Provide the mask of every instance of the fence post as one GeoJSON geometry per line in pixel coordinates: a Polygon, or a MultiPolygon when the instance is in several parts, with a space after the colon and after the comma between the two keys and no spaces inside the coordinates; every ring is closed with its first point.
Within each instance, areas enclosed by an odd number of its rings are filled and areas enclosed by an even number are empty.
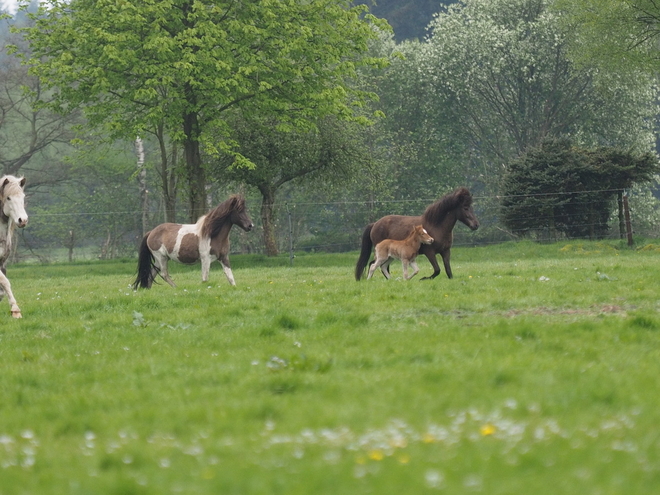
{"type": "Polygon", "coordinates": [[[627,193],[624,193],[623,198],[623,207],[624,211],[625,225],[627,237],[627,243],[629,247],[633,247],[633,240],[631,222],[630,214],[629,210],[628,197],[627,193]]]}
{"type": "Polygon", "coordinates": [[[289,249],[290,265],[293,266],[294,253],[293,252],[293,234],[292,223],[291,212],[290,212],[288,203],[287,201],[286,205],[289,227],[289,249]]]}

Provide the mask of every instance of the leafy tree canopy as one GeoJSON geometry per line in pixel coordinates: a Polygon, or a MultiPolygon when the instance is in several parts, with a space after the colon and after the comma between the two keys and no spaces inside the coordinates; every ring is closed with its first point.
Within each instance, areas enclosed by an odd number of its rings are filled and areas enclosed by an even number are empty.
{"type": "Polygon", "coordinates": [[[562,21],[572,35],[571,57],[582,65],[591,66],[595,65],[619,72],[625,72],[642,70],[656,72],[658,67],[658,38],[660,38],[660,4],[654,0],[581,0],[577,2],[572,0],[557,0],[552,8],[561,13],[562,21]]]}
{"type": "Polygon", "coordinates": [[[239,106],[243,112],[276,115],[286,125],[303,125],[320,116],[332,114],[347,119],[366,120],[353,112],[376,94],[353,88],[348,82],[361,65],[383,66],[384,60],[366,56],[369,40],[376,36],[375,26],[387,30],[387,23],[365,13],[366,6],[352,7],[347,0],[241,2],[201,0],[57,0],[43,4],[35,18],[36,26],[22,29],[33,50],[28,60],[34,74],[55,91],[56,99],[52,106],[64,112],[81,106],[93,127],[101,127],[113,137],[131,138],[161,124],[172,137],[183,143],[193,216],[204,212],[205,171],[201,161],[200,142],[210,151],[229,147],[225,139],[217,142],[210,138],[229,134],[224,111],[239,106]]]}

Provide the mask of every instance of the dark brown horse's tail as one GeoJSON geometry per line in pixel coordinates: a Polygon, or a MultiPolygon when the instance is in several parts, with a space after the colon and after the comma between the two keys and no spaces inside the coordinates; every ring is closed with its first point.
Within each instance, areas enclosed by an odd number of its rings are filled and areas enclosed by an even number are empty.
{"type": "Polygon", "coordinates": [[[371,238],[371,231],[374,223],[370,223],[372,224],[367,225],[362,235],[362,241],[360,255],[357,262],[355,272],[355,278],[358,282],[364,274],[364,272],[370,258],[373,246],[371,238]]]}
{"type": "Polygon", "coordinates": [[[154,259],[147,243],[149,232],[143,237],[139,250],[138,255],[137,277],[133,285],[134,290],[141,288],[149,289],[153,283],[154,277],[154,271],[152,268],[154,263],[154,259]]]}

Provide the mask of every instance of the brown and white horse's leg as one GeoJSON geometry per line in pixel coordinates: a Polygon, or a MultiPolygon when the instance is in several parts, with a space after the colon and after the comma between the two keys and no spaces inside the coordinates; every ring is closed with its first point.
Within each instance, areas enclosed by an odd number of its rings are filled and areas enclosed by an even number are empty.
{"type": "Polygon", "coordinates": [[[206,255],[206,256],[202,255],[200,258],[201,262],[201,268],[202,282],[207,282],[209,277],[210,270],[211,260],[210,256],[206,255]]]}
{"type": "Polygon", "coordinates": [[[11,289],[11,285],[4,273],[0,272],[0,300],[2,297],[2,295],[6,294],[11,308],[11,316],[15,318],[22,318],[21,311],[17,304],[11,289]]]}
{"type": "Polygon", "coordinates": [[[408,274],[408,267],[409,263],[407,259],[403,258],[402,257],[403,272],[403,276],[404,280],[408,280],[409,279],[408,274]]]}
{"type": "Polygon", "coordinates": [[[154,263],[157,269],[159,274],[168,284],[174,288],[176,288],[176,285],[169,275],[168,270],[168,258],[160,253],[158,252],[154,252],[154,263]]]}
{"type": "Polygon", "coordinates": [[[236,285],[229,261],[229,257],[225,254],[220,256],[219,260],[223,268],[226,277],[230,285],[234,286],[236,285]]]}

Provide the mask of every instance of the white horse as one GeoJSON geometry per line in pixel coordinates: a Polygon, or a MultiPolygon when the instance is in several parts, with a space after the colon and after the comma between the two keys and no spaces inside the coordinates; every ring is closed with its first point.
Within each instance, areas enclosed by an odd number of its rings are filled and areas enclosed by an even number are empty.
{"type": "Polygon", "coordinates": [[[22,318],[21,311],[11,289],[11,285],[6,276],[6,263],[11,253],[14,230],[16,226],[23,228],[28,224],[28,217],[24,205],[25,201],[24,186],[27,179],[6,175],[0,178],[0,301],[5,294],[11,307],[11,315],[15,318],[22,318]]]}

